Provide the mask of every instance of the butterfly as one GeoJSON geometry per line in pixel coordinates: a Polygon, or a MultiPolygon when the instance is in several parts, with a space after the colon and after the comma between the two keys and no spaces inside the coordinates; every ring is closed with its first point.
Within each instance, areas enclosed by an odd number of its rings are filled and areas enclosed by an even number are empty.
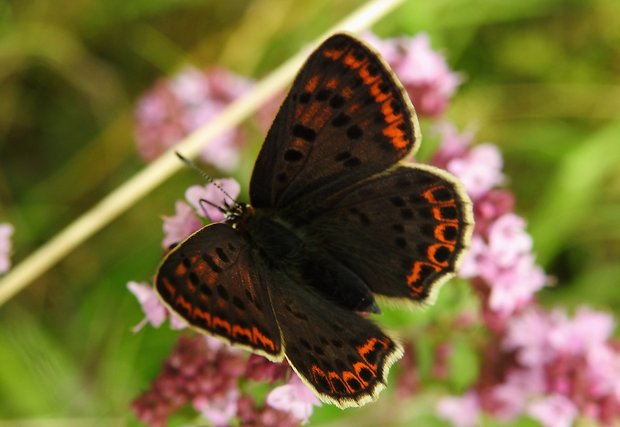
{"type": "Polygon", "coordinates": [[[380,312],[377,299],[424,303],[440,283],[452,276],[469,241],[473,222],[469,198],[454,177],[436,168],[402,161],[419,147],[420,133],[415,112],[399,81],[377,52],[350,34],[335,34],[323,42],[309,57],[300,70],[276,116],[258,156],[250,182],[250,204],[235,203],[228,211],[225,221],[204,226],[172,249],[164,258],[155,277],[155,289],[164,303],[193,327],[278,362],[286,359],[305,384],[322,400],[342,408],[360,406],[374,400],[385,386],[389,369],[403,354],[401,345],[372,321],[369,315],[380,312]]]}

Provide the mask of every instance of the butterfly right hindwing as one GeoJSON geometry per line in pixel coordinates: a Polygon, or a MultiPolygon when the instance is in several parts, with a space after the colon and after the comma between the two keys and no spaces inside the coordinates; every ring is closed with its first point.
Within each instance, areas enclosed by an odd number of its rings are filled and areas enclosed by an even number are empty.
{"type": "Polygon", "coordinates": [[[419,165],[399,165],[387,171],[360,182],[324,201],[321,214],[302,218],[304,233],[315,237],[315,244],[323,248],[332,256],[360,277],[373,293],[390,298],[422,302],[431,296],[434,286],[454,274],[461,256],[469,242],[473,224],[470,201],[463,189],[450,175],[434,167],[419,165]]]}

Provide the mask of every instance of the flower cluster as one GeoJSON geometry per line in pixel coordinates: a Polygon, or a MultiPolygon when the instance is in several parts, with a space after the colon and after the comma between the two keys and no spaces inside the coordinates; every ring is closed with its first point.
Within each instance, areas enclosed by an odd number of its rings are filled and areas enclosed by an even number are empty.
{"type": "Polygon", "coordinates": [[[475,387],[463,396],[447,398],[440,402],[438,409],[440,415],[449,420],[456,426],[465,427],[478,425],[480,413],[484,411],[504,420],[514,420],[517,416],[525,414],[549,427],[571,426],[579,415],[604,424],[610,424],[620,417],[620,342],[612,340],[614,324],[611,316],[582,307],[571,318],[562,310],[545,311],[537,307],[530,307],[511,319],[503,334],[496,336],[487,344],[485,366],[475,387]]]}
{"type": "Polygon", "coordinates": [[[198,411],[216,426],[226,425],[236,412],[234,403],[239,398],[238,377],[245,371],[244,360],[237,355],[235,350],[210,337],[195,336],[191,337],[181,336],[176,346],[166,360],[158,377],[153,381],[149,390],[134,400],[132,405],[139,419],[151,426],[166,426],[169,414],[190,403],[198,411]]]}
{"type": "MultiPolygon", "coordinates": [[[[139,153],[146,160],[150,161],[192,132],[216,116],[228,104],[252,88],[252,81],[233,74],[221,68],[214,68],[203,71],[192,67],[186,67],[170,79],[162,79],[138,101],[135,114],[135,136],[139,153]]],[[[229,171],[233,170],[238,166],[240,149],[244,143],[245,137],[238,127],[221,135],[206,145],[201,154],[202,160],[222,170],[229,171]]]]}
{"type": "Polygon", "coordinates": [[[14,231],[13,226],[7,223],[1,223],[0,226],[0,274],[8,271],[11,265],[10,257],[11,251],[11,237],[14,231]]]}
{"type": "Polygon", "coordinates": [[[253,355],[249,359],[244,351],[235,349],[215,338],[206,335],[182,336],[166,360],[158,377],[152,382],[150,389],[134,400],[132,406],[137,416],[143,422],[153,427],[166,426],[170,414],[189,404],[205,419],[216,427],[229,425],[233,419],[238,419],[243,425],[292,427],[307,421],[317,400],[286,364],[275,364],[253,355]],[[261,405],[250,395],[241,391],[240,383],[249,377],[248,372],[250,368],[253,376],[272,382],[288,380],[286,384],[276,387],[267,395],[265,403],[261,405]]]}
{"type": "Polygon", "coordinates": [[[429,35],[422,33],[415,36],[381,40],[372,33],[368,33],[363,37],[379,51],[394,71],[412,100],[417,114],[421,116],[436,117],[440,116],[447,107],[450,99],[463,79],[459,75],[451,71],[443,55],[431,48],[429,35]]]}
{"type": "Polygon", "coordinates": [[[546,277],[543,271],[535,262],[535,258],[532,252],[532,239],[525,229],[525,220],[513,212],[513,196],[506,190],[497,188],[503,181],[501,154],[496,146],[488,143],[471,146],[472,134],[458,134],[452,126],[445,124],[440,128],[442,136],[442,144],[431,162],[449,171],[459,179],[472,199],[474,207],[475,227],[469,251],[465,256],[459,275],[464,278],[471,279],[477,291],[481,294],[487,327],[501,330],[506,319],[532,301],[534,293],[545,285],[546,277]]]}
{"type": "Polygon", "coordinates": [[[481,413],[485,412],[503,420],[512,420],[521,415],[526,415],[549,427],[571,426],[579,414],[607,424],[620,415],[620,345],[610,340],[614,322],[610,316],[581,307],[571,320],[564,311],[556,310],[548,312],[536,306],[535,293],[543,287],[547,280],[543,270],[535,264],[531,237],[525,230],[525,220],[513,212],[514,198],[508,191],[497,187],[503,180],[501,155],[495,146],[488,144],[471,145],[472,134],[459,135],[450,125],[441,127],[442,144],[433,159],[434,164],[449,170],[462,182],[474,204],[475,228],[470,249],[458,274],[470,280],[482,303],[482,317],[490,335],[480,353],[484,359],[479,377],[474,387],[462,396],[443,398],[438,405],[438,414],[459,427],[479,426],[481,413]]]}

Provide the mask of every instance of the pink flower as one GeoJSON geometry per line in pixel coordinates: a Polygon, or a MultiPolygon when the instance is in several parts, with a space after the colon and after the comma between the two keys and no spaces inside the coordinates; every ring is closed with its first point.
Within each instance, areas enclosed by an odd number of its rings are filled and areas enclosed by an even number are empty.
{"type": "Polygon", "coordinates": [[[487,406],[495,417],[507,421],[514,419],[525,410],[528,398],[532,396],[544,392],[545,383],[541,372],[534,370],[529,370],[523,371],[512,369],[506,373],[504,381],[497,384],[489,390],[487,406]]]}
{"type": "Polygon", "coordinates": [[[618,408],[616,395],[612,394],[614,389],[612,382],[619,384],[620,363],[612,362],[615,352],[609,344],[612,326],[609,316],[583,308],[571,319],[561,310],[549,312],[533,307],[505,319],[505,327],[496,329],[499,333],[487,343],[481,375],[475,388],[468,392],[475,394],[482,409],[495,417],[505,420],[511,420],[524,413],[529,413],[547,426],[552,418],[550,414],[557,410],[557,425],[569,425],[576,414],[571,407],[594,419],[604,421],[620,414],[614,407],[618,408]],[[601,375],[593,375],[593,368],[588,361],[587,354],[597,354],[600,358],[593,365],[602,366],[601,375]],[[548,395],[558,395],[565,399],[545,400],[548,395]],[[586,338],[588,330],[595,331],[590,339],[586,338]],[[571,405],[562,405],[563,400],[571,405]],[[604,348],[611,351],[600,351],[604,348]]]}
{"type": "Polygon", "coordinates": [[[192,406],[218,425],[226,425],[235,414],[239,396],[238,383],[240,375],[244,372],[245,359],[242,353],[231,351],[229,346],[221,345],[215,340],[206,340],[201,334],[190,337],[181,336],[176,346],[163,364],[162,371],[151,385],[150,389],[133,401],[132,406],[138,418],[151,426],[165,426],[170,414],[188,404],[192,406]]]}
{"type": "Polygon", "coordinates": [[[446,420],[450,421],[453,426],[458,427],[472,427],[480,425],[479,422],[481,410],[476,392],[469,392],[464,395],[459,397],[445,397],[440,400],[437,406],[436,411],[438,416],[446,420]]]}
{"type": "Polygon", "coordinates": [[[186,322],[175,314],[170,312],[162,303],[152,287],[144,283],[130,281],[127,285],[130,292],[134,294],[138,300],[146,316],[144,320],[142,321],[131,330],[135,333],[142,329],[146,323],[150,323],[153,327],[158,328],[164,322],[166,318],[170,318],[170,327],[173,329],[182,329],[186,327],[186,322]]]}
{"type": "Polygon", "coordinates": [[[364,38],[377,48],[391,66],[411,98],[417,113],[422,116],[430,116],[435,117],[441,115],[446,108],[451,97],[462,80],[461,76],[451,71],[444,56],[431,48],[429,35],[423,33],[413,37],[403,37],[392,39],[380,40],[372,34],[367,34],[364,38]]]}
{"type": "Polygon", "coordinates": [[[0,274],[6,272],[10,268],[11,264],[10,260],[11,248],[11,235],[13,234],[14,230],[13,226],[8,223],[1,223],[0,226],[0,274]]]}
{"type": "Polygon", "coordinates": [[[608,344],[592,345],[586,350],[585,363],[587,367],[585,378],[588,385],[587,393],[594,399],[603,399],[606,397],[612,397],[615,401],[617,405],[620,405],[620,351],[608,344]]]}
{"type": "Polygon", "coordinates": [[[456,176],[463,185],[468,193],[475,202],[492,189],[503,182],[504,177],[502,173],[503,161],[501,154],[495,145],[488,143],[471,146],[473,138],[473,132],[469,131],[459,134],[454,126],[446,122],[437,127],[441,137],[441,145],[433,157],[431,163],[442,168],[446,169],[456,176]]]}
{"type": "Polygon", "coordinates": [[[548,336],[549,345],[554,351],[570,355],[578,355],[586,353],[589,349],[597,347],[604,344],[611,336],[615,325],[613,317],[606,313],[596,312],[586,307],[580,307],[572,320],[567,319],[565,314],[558,318],[554,329],[548,336]]]}
{"type": "Polygon", "coordinates": [[[432,164],[446,170],[450,161],[466,156],[474,137],[474,132],[470,129],[460,133],[457,128],[451,122],[443,121],[435,126],[434,133],[438,134],[441,140],[439,148],[436,150],[431,159],[432,164]]]}
{"type": "Polygon", "coordinates": [[[238,407],[238,400],[240,396],[240,393],[238,389],[229,389],[223,393],[214,397],[207,398],[207,396],[201,395],[193,399],[192,406],[201,413],[203,417],[216,427],[223,427],[228,426],[230,421],[236,416],[238,407]]]}
{"type": "Polygon", "coordinates": [[[527,413],[533,418],[537,420],[545,427],[568,427],[572,426],[578,414],[577,408],[570,399],[564,396],[555,394],[543,398],[529,405],[527,413]]]}
{"type": "Polygon", "coordinates": [[[182,241],[195,231],[201,228],[203,225],[193,209],[187,204],[182,201],[177,201],[175,206],[176,212],[174,216],[163,216],[163,225],[164,237],[162,244],[165,249],[169,249],[170,247],[179,243],[182,241]]]}
{"type": "Polygon", "coordinates": [[[279,363],[270,361],[264,357],[256,354],[250,354],[246,368],[246,377],[255,381],[273,383],[284,379],[292,375],[295,375],[290,366],[286,361],[279,363]]]}
{"type": "MultiPolygon", "coordinates": [[[[190,133],[200,127],[219,114],[222,109],[249,89],[252,83],[223,69],[215,68],[204,71],[188,66],[170,79],[160,81],[140,99],[136,108],[135,135],[139,152],[145,160],[152,160],[190,133]]],[[[211,141],[204,149],[201,156],[205,161],[223,170],[232,170],[239,164],[239,148],[243,143],[243,135],[239,129],[232,129],[211,141]]]]}
{"type": "Polygon", "coordinates": [[[482,271],[495,270],[492,262],[487,255],[488,251],[488,247],[482,236],[475,234],[471,238],[470,246],[463,257],[461,265],[458,272],[459,276],[463,278],[470,279],[480,275],[482,271]]]}
{"type": "Polygon", "coordinates": [[[280,411],[289,413],[295,418],[299,420],[303,423],[307,423],[313,410],[313,406],[317,406],[321,404],[316,397],[304,383],[299,378],[296,374],[291,376],[289,383],[275,388],[267,395],[266,401],[268,405],[280,411]]]}
{"type": "Polygon", "coordinates": [[[494,188],[484,194],[477,199],[474,205],[475,229],[474,234],[485,236],[489,234],[489,229],[497,219],[504,215],[513,211],[515,202],[514,195],[507,190],[494,188]]]}
{"type": "Polygon", "coordinates": [[[232,204],[239,193],[240,187],[237,181],[231,178],[218,179],[213,182],[203,186],[197,185],[189,187],[186,191],[185,196],[191,207],[186,203],[182,201],[176,201],[176,212],[174,216],[164,216],[163,231],[164,229],[164,238],[162,243],[165,249],[169,249],[172,246],[182,241],[195,231],[203,227],[203,224],[199,217],[208,217],[211,221],[215,222],[224,220],[224,213],[216,207],[226,210],[232,204]],[[222,192],[222,188],[226,193],[222,192]]]}
{"type": "Polygon", "coordinates": [[[489,228],[488,233],[488,248],[490,252],[490,256],[494,257],[498,265],[505,267],[509,267],[514,264],[521,255],[530,252],[533,244],[531,236],[525,230],[525,220],[513,213],[507,213],[495,221],[489,228]]]}
{"type": "Polygon", "coordinates": [[[241,397],[238,402],[238,413],[239,425],[246,427],[296,427],[300,425],[301,421],[288,412],[278,410],[269,405],[258,406],[252,397],[247,395],[241,397]]]}
{"type": "Polygon", "coordinates": [[[546,284],[547,279],[543,271],[536,263],[532,252],[532,238],[525,230],[525,220],[511,212],[507,212],[487,223],[484,228],[477,228],[474,232],[469,251],[465,254],[459,273],[460,277],[482,279],[482,286],[488,287],[488,293],[483,291],[485,306],[501,317],[505,318],[528,304],[532,301],[534,294],[546,284]]]}
{"type": "Polygon", "coordinates": [[[518,316],[512,318],[506,329],[502,342],[502,348],[508,352],[515,351],[517,360],[523,367],[535,368],[542,365],[548,361],[551,354],[547,346],[548,336],[553,327],[552,317],[558,314],[549,314],[537,309],[532,309],[523,312],[518,316]]]}
{"type": "MultiPolygon", "coordinates": [[[[611,340],[614,325],[611,316],[585,308],[579,308],[572,318],[559,308],[549,312],[537,307],[531,307],[505,319],[506,325],[489,340],[483,354],[484,361],[477,384],[467,394],[476,398],[478,408],[497,418],[510,421],[526,413],[546,426],[570,426],[579,415],[600,423],[609,424],[620,416],[620,347],[611,340]]],[[[459,405],[449,400],[452,404],[443,409],[443,417],[451,420],[456,425],[462,421],[455,417],[450,418],[450,410],[459,405]]]]}
{"type": "Polygon", "coordinates": [[[217,179],[212,183],[207,184],[203,186],[197,185],[189,187],[186,191],[185,196],[186,200],[193,206],[198,215],[209,218],[213,222],[224,221],[224,211],[233,204],[240,191],[240,186],[238,182],[230,177],[223,179],[217,179]]]}
{"type": "Polygon", "coordinates": [[[522,254],[511,267],[500,269],[489,282],[491,290],[490,298],[488,302],[489,306],[493,311],[507,316],[522,308],[531,302],[535,293],[545,285],[546,281],[546,277],[542,269],[534,263],[534,257],[530,254],[522,254]]]}
{"type": "Polygon", "coordinates": [[[531,253],[532,245],[531,237],[525,232],[525,220],[512,213],[506,213],[487,226],[485,237],[475,233],[472,238],[470,250],[466,253],[459,273],[462,277],[469,278],[479,277],[488,288],[490,292],[485,293],[485,302],[491,310],[505,317],[528,304],[533,299],[533,295],[545,285],[547,280],[543,270],[535,264],[534,257],[531,253]]]}
{"type": "Polygon", "coordinates": [[[456,158],[451,161],[447,164],[447,170],[454,174],[464,186],[470,196],[475,200],[477,199],[494,187],[502,182],[503,178],[501,171],[503,161],[500,153],[497,147],[491,144],[479,144],[470,149],[465,156],[456,158]]]}

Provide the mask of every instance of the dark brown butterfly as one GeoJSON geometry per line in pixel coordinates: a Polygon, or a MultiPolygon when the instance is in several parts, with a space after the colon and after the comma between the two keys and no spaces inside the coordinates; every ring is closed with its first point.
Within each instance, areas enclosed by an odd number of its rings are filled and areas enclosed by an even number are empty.
{"type": "Polygon", "coordinates": [[[257,160],[250,183],[251,205],[234,204],[225,222],[207,225],[173,248],[160,265],[155,286],[164,303],[194,327],[276,361],[286,358],[295,371],[320,399],[341,407],[360,406],[374,399],[385,384],[389,368],[402,354],[401,346],[364,314],[380,312],[374,297],[413,302],[426,301],[437,284],[451,277],[470,237],[472,226],[471,204],[465,192],[452,176],[434,167],[400,163],[420,145],[419,127],[411,102],[387,65],[373,49],[352,36],[337,33],[326,40],[308,59],[297,76],[270,129],[257,160]]]}

